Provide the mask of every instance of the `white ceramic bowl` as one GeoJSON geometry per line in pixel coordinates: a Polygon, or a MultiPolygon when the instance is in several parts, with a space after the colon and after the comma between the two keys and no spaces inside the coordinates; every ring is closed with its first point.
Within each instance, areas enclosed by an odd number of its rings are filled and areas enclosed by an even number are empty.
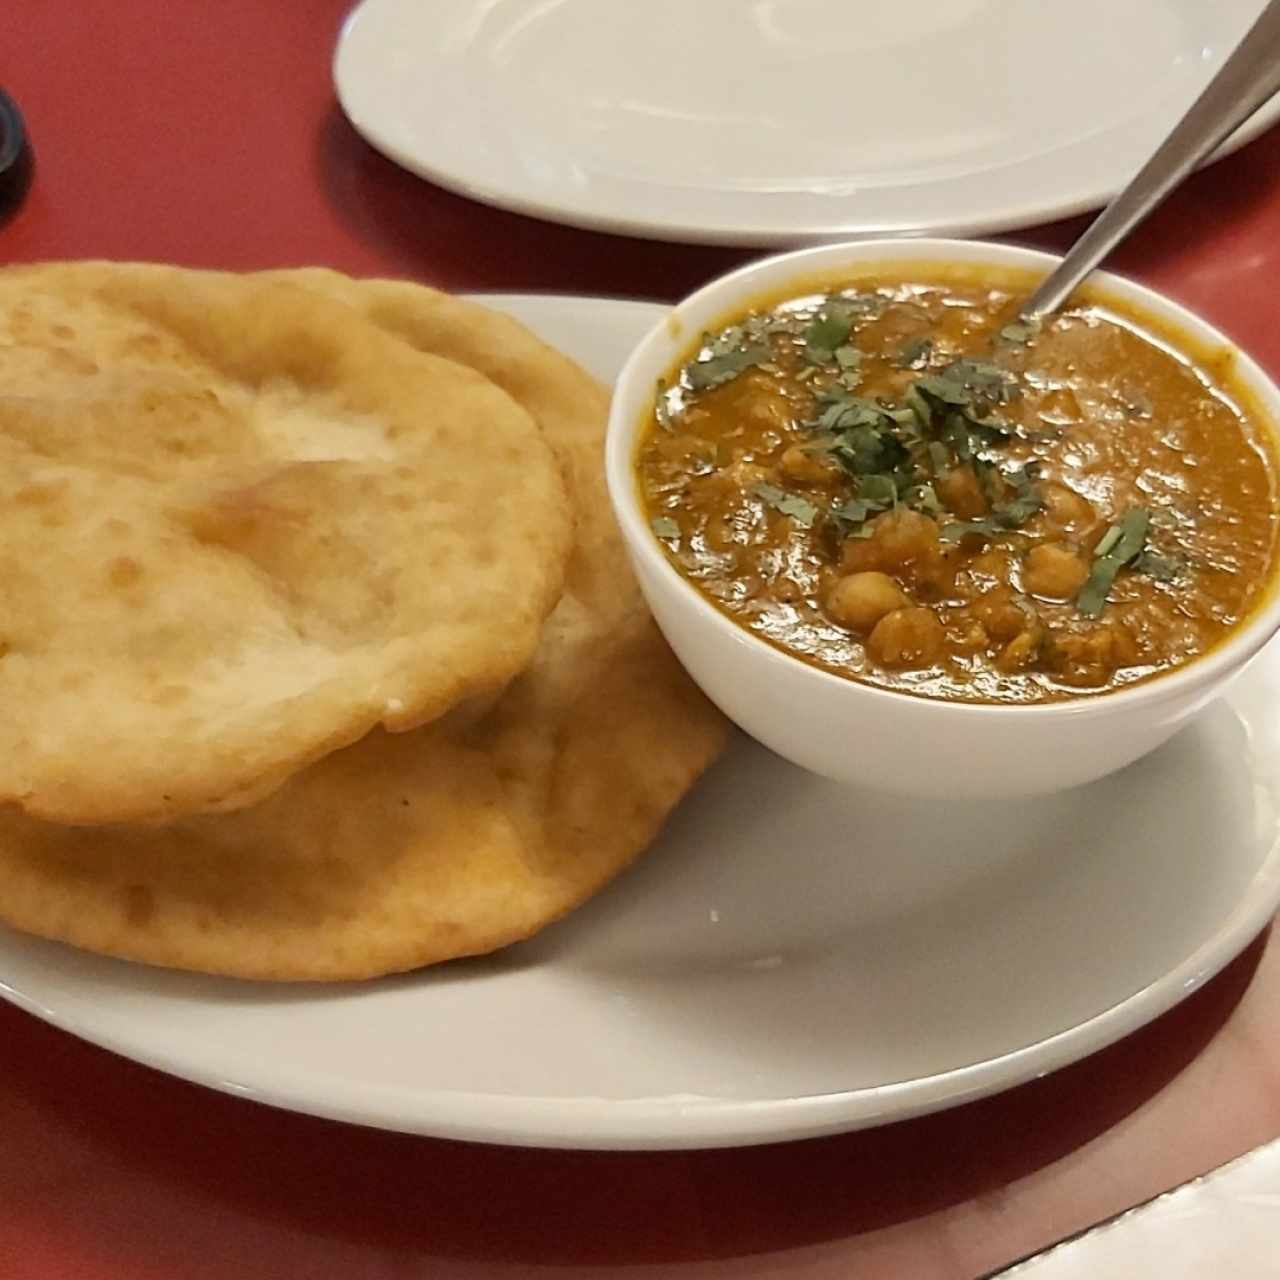
{"type": "MultiPolygon", "coordinates": [[[[1280,593],[1275,590],[1230,638],[1206,656],[1166,675],[1114,693],[1036,706],[1000,706],[954,703],[877,689],[812,667],[754,636],[716,609],[669,562],[650,528],[641,504],[634,469],[637,439],[652,410],[654,388],[703,331],[719,327],[761,299],[795,284],[797,293],[812,289],[815,279],[834,283],[876,262],[947,262],[1047,272],[1059,261],[1053,255],[992,243],[916,238],[854,241],[781,255],[746,266],[706,286],[683,301],[639,344],[623,368],[612,400],[606,454],[607,479],[613,506],[647,602],[674,652],[703,690],[741,728],[780,755],[823,776],[882,789],[960,795],[1030,795],[1082,784],[1115,771],[1160,745],[1225,688],[1280,627],[1280,593]]],[[[1165,297],[1121,277],[1100,273],[1094,281],[1109,295],[1184,333],[1195,351],[1232,350],[1236,376],[1275,431],[1280,420],[1280,392],[1258,365],[1210,325],[1165,297]]]]}

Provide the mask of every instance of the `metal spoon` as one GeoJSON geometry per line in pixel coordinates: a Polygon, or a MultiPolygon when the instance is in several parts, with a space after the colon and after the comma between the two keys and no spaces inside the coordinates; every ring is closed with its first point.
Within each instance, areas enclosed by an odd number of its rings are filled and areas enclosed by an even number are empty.
{"type": "Polygon", "coordinates": [[[1111,202],[1073,246],[1059,265],[1037,288],[1020,310],[1021,319],[1034,321],[1060,307],[1075,287],[1211,152],[1280,89],[1280,0],[1271,1],[1195,102],[1129,184],[1111,202]]]}

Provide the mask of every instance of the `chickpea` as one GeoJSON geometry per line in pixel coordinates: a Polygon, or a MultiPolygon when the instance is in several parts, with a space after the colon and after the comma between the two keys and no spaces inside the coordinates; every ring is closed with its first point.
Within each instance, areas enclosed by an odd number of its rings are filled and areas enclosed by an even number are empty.
{"type": "Polygon", "coordinates": [[[1041,628],[1030,628],[1022,632],[1007,644],[996,658],[994,664],[1000,672],[1010,674],[1025,670],[1034,663],[1039,656],[1043,635],[1041,628]]]}
{"type": "Polygon", "coordinates": [[[972,604],[972,612],[993,640],[1004,643],[1011,641],[1027,629],[1028,613],[1016,600],[1011,589],[1006,586],[999,586],[983,594],[972,604]]]}
{"type": "Polygon", "coordinates": [[[736,506],[740,504],[743,496],[757,484],[768,480],[771,476],[767,469],[757,464],[737,460],[694,480],[693,484],[699,494],[707,493],[713,501],[736,506]]]}
{"type": "Polygon", "coordinates": [[[1054,673],[1062,683],[1077,687],[1098,687],[1107,683],[1120,667],[1133,664],[1138,660],[1138,647],[1131,633],[1121,623],[1102,623],[1084,630],[1061,633],[1055,636],[1052,650],[1054,673]]]}
{"type": "Polygon", "coordinates": [[[906,507],[900,507],[876,518],[873,539],[880,543],[886,568],[907,568],[925,561],[939,553],[939,530],[935,521],[923,514],[906,507]]]}
{"type": "Polygon", "coordinates": [[[998,547],[989,547],[970,558],[967,565],[970,576],[990,580],[990,585],[1007,585],[1011,575],[1011,556],[1008,548],[998,547]]]}
{"type": "Polygon", "coordinates": [[[1048,482],[1041,486],[1041,495],[1045,504],[1045,519],[1049,525],[1067,531],[1077,532],[1092,525],[1096,519],[1096,514],[1089,501],[1067,486],[1058,482],[1048,482]]]}
{"type": "Polygon", "coordinates": [[[960,564],[958,548],[945,549],[938,547],[922,562],[916,565],[910,574],[911,584],[918,598],[922,601],[932,602],[939,601],[954,593],[957,574],[960,564]]]}
{"type": "Polygon", "coordinates": [[[870,657],[882,666],[899,669],[928,667],[938,662],[944,652],[945,634],[941,621],[932,610],[922,607],[906,607],[889,612],[876,624],[867,641],[867,651],[870,657]]]}
{"type": "Polygon", "coordinates": [[[949,470],[935,480],[935,490],[942,503],[951,511],[963,519],[972,519],[985,515],[990,507],[973,468],[961,466],[949,470]]]}
{"type": "Polygon", "coordinates": [[[841,479],[840,467],[826,454],[812,451],[793,444],[784,451],[780,460],[781,470],[787,478],[800,483],[821,486],[832,485],[841,479]]]}
{"type": "Polygon", "coordinates": [[[1038,544],[1029,551],[1024,562],[1022,578],[1024,589],[1030,594],[1053,600],[1069,600],[1082,588],[1089,576],[1089,567],[1078,551],[1066,543],[1057,541],[1038,544]]]}
{"type": "Polygon", "coordinates": [[[884,566],[882,552],[882,545],[871,538],[847,538],[841,547],[840,566],[841,571],[848,574],[882,570],[884,566]]]}
{"type": "Polygon", "coordinates": [[[827,611],[836,622],[858,632],[870,632],[885,615],[910,605],[910,599],[893,579],[881,572],[870,571],[851,574],[838,580],[827,597],[827,611]]]}
{"type": "Polygon", "coordinates": [[[914,569],[932,564],[941,558],[938,525],[930,518],[905,506],[875,517],[870,523],[871,537],[847,540],[842,553],[842,568],[851,571],[878,569],[889,572],[914,569]]]}
{"type": "Polygon", "coordinates": [[[990,647],[991,641],[986,629],[981,623],[962,612],[952,617],[953,624],[948,631],[948,640],[953,650],[964,653],[975,654],[985,651],[990,647]]]}
{"type": "Polygon", "coordinates": [[[1104,629],[1109,633],[1113,652],[1118,661],[1117,666],[1129,666],[1140,662],[1141,651],[1136,639],[1127,626],[1119,622],[1103,624],[1104,629]]]}

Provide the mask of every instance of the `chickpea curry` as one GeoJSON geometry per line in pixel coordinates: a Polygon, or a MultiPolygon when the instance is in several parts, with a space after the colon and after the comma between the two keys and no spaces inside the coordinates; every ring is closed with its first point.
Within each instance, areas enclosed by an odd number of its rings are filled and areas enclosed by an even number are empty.
{"type": "Polygon", "coordinates": [[[1208,651],[1255,607],[1269,584],[1277,530],[1275,453],[1270,434],[1232,399],[1226,357],[1196,365],[1145,320],[1092,300],[1033,326],[1017,321],[1015,289],[921,273],[926,278],[880,277],[763,306],[712,334],[657,389],[653,423],[644,431],[637,458],[639,482],[654,532],[677,568],[729,617],[802,660],[882,688],[969,702],[1038,703],[1120,688],[1189,662],[1208,651]]]}

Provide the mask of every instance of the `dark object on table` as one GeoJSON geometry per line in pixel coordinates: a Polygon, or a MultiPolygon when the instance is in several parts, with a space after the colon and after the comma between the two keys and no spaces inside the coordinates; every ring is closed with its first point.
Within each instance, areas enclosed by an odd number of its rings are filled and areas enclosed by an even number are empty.
{"type": "Polygon", "coordinates": [[[16,103],[4,91],[0,89],[0,222],[18,207],[29,185],[32,168],[32,154],[21,113],[16,103]]]}

